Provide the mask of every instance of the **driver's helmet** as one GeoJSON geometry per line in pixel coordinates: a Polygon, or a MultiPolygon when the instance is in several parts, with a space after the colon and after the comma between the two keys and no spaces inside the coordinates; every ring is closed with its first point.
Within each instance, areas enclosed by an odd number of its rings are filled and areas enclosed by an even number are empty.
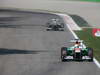
{"type": "Polygon", "coordinates": [[[78,41],[76,41],[74,46],[75,48],[79,48],[80,46],[80,42],[78,41]]]}
{"type": "Polygon", "coordinates": [[[78,41],[76,41],[75,44],[80,45],[80,42],[78,41]]]}

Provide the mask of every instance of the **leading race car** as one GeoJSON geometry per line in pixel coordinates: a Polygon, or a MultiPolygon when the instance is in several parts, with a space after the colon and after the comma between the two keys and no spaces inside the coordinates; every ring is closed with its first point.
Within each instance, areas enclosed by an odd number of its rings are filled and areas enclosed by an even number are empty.
{"type": "Polygon", "coordinates": [[[57,19],[51,19],[47,24],[47,31],[64,31],[64,24],[59,21],[61,20],[57,19]]]}
{"type": "Polygon", "coordinates": [[[61,60],[64,61],[71,59],[72,60],[84,60],[93,61],[93,49],[85,46],[84,47],[83,40],[75,39],[73,40],[69,41],[75,43],[75,45],[71,47],[62,47],[61,50],[61,60]]]}

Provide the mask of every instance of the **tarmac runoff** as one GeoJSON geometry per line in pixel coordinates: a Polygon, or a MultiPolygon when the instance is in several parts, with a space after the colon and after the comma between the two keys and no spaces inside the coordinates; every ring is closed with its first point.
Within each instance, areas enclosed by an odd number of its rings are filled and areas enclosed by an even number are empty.
{"type": "MultiPolygon", "coordinates": [[[[73,20],[71,17],[65,14],[54,13],[57,15],[61,16],[63,19],[66,25],[75,38],[75,39],[79,39],[79,38],[75,33],[73,30],[82,30],[73,20]]],[[[97,66],[100,70],[100,63],[96,60],[95,56],[93,60],[94,62],[97,66]]],[[[84,46],[85,46],[85,45],[84,44],[84,46]]]]}

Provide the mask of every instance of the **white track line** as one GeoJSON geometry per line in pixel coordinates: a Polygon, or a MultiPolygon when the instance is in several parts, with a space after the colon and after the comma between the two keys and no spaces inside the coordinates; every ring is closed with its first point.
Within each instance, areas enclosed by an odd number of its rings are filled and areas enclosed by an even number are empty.
{"type": "MultiPolygon", "coordinates": [[[[67,20],[65,17],[69,16],[65,14],[59,14],[57,13],[55,14],[61,16],[66,24],[66,25],[69,29],[75,38],[75,39],[79,39],[79,38],[71,28],[69,24],[68,25],[66,20],[67,20]]],[[[100,69],[100,64],[94,57],[93,60],[95,64],[96,64],[99,69],[100,69]]],[[[85,46],[85,45],[84,44],[84,46],[85,46]]]]}
{"type": "Polygon", "coordinates": [[[63,14],[59,14],[59,16],[61,16],[65,21],[67,25],[68,23],[68,27],[72,29],[70,30],[81,30],[83,29],[79,27],[70,16],[63,14]]]}
{"type": "Polygon", "coordinates": [[[98,67],[100,70],[100,63],[94,58],[93,60],[94,62],[98,67]]]}

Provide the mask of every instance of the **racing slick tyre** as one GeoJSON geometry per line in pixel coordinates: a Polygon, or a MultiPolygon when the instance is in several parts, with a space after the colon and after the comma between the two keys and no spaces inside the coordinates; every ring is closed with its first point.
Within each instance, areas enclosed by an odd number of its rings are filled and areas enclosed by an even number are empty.
{"type": "Polygon", "coordinates": [[[67,57],[67,49],[66,51],[67,47],[62,47],[61,50],[61,61],[64,62],[65,60],[66,55],[67,57]]]}
{"type": "Polygon", "coordinates": [[[93,49],[91,48],[87,48],[88,50],[88,55],[90,58],[88,61],[92,62],[93,60],[93,49]]]}

